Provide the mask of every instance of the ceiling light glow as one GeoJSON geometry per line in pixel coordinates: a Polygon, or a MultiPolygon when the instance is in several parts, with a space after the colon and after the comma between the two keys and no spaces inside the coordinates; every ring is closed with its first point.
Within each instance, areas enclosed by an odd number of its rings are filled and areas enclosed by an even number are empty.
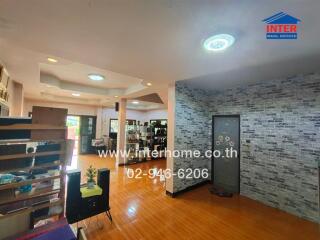
{"type": "Polygon", "coordinates": [[[135,104],[139,104],[139,101],[134,101],[131,103],[135,104]]]}
{"type": "Polygon", "coordinates": [[[148,86],[152,86],[152,83],[148,82],[147,85],[148,86]]]}
{"type": "Polygon", "coordinates": [[[78,93],[72,93],[72,96],[79,97],[81,95],[78,93]]]}
{"type": "Polygon", "coordinates": [[[222,51],[230,47],[234,43],[235,39],[232,35],[226,34],[219,34],[211,37],[206,40],[205,41],[203,45],[206,50],[211,51],[222,51]]]}
{"type": "Polygon", "coordinates": [[[102,75],[98,74],[88,74],[89,79],[90,79],[94,81],[101,81],[105,79],[106,78],[102,75]]]}
{"type": "Polygon", "coordinates": [[[116,96],[113,97],[118,98],[117,94],[116,96]]]}
{"type": "Polygon", "coordinates": [[[48,57],[47,60],[52,63],[57,63],[59,61],[53,58],[48,57]]]}

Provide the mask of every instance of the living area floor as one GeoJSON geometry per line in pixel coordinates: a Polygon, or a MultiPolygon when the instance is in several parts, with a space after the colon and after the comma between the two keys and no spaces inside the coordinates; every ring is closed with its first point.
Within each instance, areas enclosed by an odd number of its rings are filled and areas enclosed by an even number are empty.
{"type": "MultiPolygon", "coordinates": [[[[127,167],[121,167],[115,166],[115,159],[111,158],[102,159],[95,155],[78,155],[78,163],[83,175],[86,169],[91,165],[97,168],[107,168],[111,169],[110,190],[110,206],[113,220],[111,224],[104,213],[85,221],[87,226],[86,233],[89,240],[112,239],[201,239],[237,239],[268,240],[301,239],[316,240],[320,239],[320,228],[318,224],[307,221],[242,196],[235,196],[231,198],[223,198],[210,194],[208,190],[210,185],[203,186],[174,198],[165,195],[165,183],[158,178],[152,179],[142,174],[140,179],[131,179],[127,177],[126,172],[127,167]],[[96,221],[102,222],[102,228],[96,221]]],[[[133,169],[141,168],[146,174],[150,168],[166,169],[166,160],[155,160],[128,166],[133,169]]],[[[86,176],[82,176],[83,183],[86,176]]],[[[79,226],[84,225],[80,221],[79,226]]]]}

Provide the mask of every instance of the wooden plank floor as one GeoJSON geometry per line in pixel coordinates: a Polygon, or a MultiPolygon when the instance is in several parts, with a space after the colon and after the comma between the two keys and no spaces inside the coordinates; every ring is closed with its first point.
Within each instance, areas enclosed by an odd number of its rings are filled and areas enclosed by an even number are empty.
{"type": "MultiPolygon", "coordinates": [[[[209,185],[203,186],[173,199],[165,194],[164,183],[158,179],[152,180],[145,176],[140,179],[127,179],[125,167],[116,167],[112,158],[101,159],[93,155],[79,156],[79,166],[83,171],[91,164],[97,168],[106,167],[111,168],[111,181],[110,204],[114,223],[110,223],[104,214],[86,221],[89,225],[86,231],[89,240],[116,239],[207,239],[240,240],[244,239],[257,240],[282,240],[287,239],[320,240],[320,230],[319,225],[299,218],[242,196],[236,196],[232,198],[221,198],[213,195],[208,192],[209,185]],[[96,221],[101,221],[103,228],[99,227],[96,221]]],[[[138,167],[147,171],[151,168],[165,168],[165,160],[158,160],[129,166],[134,169],[138,167]]]]}

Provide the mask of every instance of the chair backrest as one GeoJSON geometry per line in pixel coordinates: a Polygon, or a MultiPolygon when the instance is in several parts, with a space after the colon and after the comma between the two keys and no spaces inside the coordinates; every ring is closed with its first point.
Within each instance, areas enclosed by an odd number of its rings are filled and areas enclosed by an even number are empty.
{"type": "Polygon", "coordinates": [[[66,207],[66,216],[69,223],[71,224],[75,222],[79,221],[79,211],[81,207],[81,195],[80,190],[81,172],[77,170],[73,171],[69,171],[67,174],[68,179],[67,180],[67,186],[66,207]]]}
{"type": "Polygon", "coordinates": [[[97,182],[98,186],[102,189],[102,196],[103,200],[102,201],[103,207],[105,211],[109,210],[109,198],[110,180],[110,170],[105,168],[98,170],[97,182]]]}

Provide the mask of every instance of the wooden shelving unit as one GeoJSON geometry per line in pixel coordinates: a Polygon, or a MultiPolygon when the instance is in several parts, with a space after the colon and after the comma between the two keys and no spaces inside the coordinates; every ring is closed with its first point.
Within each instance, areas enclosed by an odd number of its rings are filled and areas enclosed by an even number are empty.
{"type": "MultiPolygon", "coordinates": [[[[167,119],[153,119],[155,120],[150,120],[150,124],[153,132],[153,143],[152,150],[157,150],[159,153],[160,156],[160,151],[164,151],[167,147],[167,119]]],[[[160,157],[161,156],[157,157],[160,158],[160,157]]]]}
{"type": "MultiPolygon", "coordinates": [[[[61,165],[60,161],[54,161],[57,163],[42,164],[38,166],[35,166],[23,168],[15,168],[9,170],[13,172],[23,171],[27,171],[42,169],[52,168],[59,167],[61,165]]],[[[0,174],[6,173],[9,171],[7,170],[0,170],[0,174]]]]}
{"type": "Polygon", "coordinates": [[[14,216],[18,214],[24,213],[28,214],[34,212],[34,211],[49,207],[58,206],[62,204],[63,204],[63,200],[58,200],[55,202],[50,203],[46,203],[39,205],[35,206],[27,207],[19,211],[7,214],[1,217],[1,219],[6,219],[14,216]]]}
{"type": "MultiPolygon", "coordinates": [[[[59,193],[61,191],[60,187],[56,186],[52,186],[54,187],[49,187],[41,189],[40,190],[34,189],[30,192],[26,193],[21,193],[17,194],[13,197],[10,197],[2,199],[2,201],[0,198],[0,205],[6,204],[10,204],[16,202],[37,198],[59,193]]],[[[0,218],[1,221],[1,217],[3,217],[2,215],[0,218]]]]}
{"type": "MultiPolygon", "coordinates": [[[[12,137],[4,140],[0,140],[0,145],[4,145],[2,149],[15,145],[23,144],[26,145],[31,143],[34,147],[36,151],[29,153],[28,152],[22,153],[0,155],[0,174],[8,174],[22,171],[26,174],[32,175],[31,179],[24,180],[17,182],[12,182],[0,185],[0,236],[6,238],[29,229],[19,229],[15,232],[6,232],[6,225],[10,224],[10,218],[14,219],[23,215],[25,219],[29,218],[31,223],[46,218],[46,216],[39,216],[35,214],[38,210],[61,206],[62,211],[58,214],[60,218],[65,216],[64,212],[66,177],[66,165],[70,150],[66,141],[67,131],[65,122],[67,117],[67,109],[33,107],[33,116],[31,124],[9,124],[0,126],[0,133],[5,132],[7,136],[12,131],[12,137]],[[31,139],[13,139],[16,130],[30,131],[31,139]],[[14,164],[14,168],[7,169],[6,163],[14,161],[21,163],[25,158],[29,163],[32,159],[30,166],[18,166],[14,164]],[[42,148],[52,145],[59,146],[59,150],[53,150],[49,147],[47,151],[42,148]],[[24,186],[31,186],[31,190],[25,192],[20,189],[24,186]],[[53,157],[54,161],[50,162],[45,161],[42,163],[39,159],[43,159],[47,160],[53,157]],[[39,170],[43,174],[35,174],[39,170]],[[42,147],[41,151],[37,151],[40,146],[42,147]],[[50,174],[47,170],[51,170],[50,174]]],[[[32,223],[29,228],[33,228],[32,223]]]]}
{"type": "Polygon", "coordinates": [[[20,182],[6,184],[0,185],[0,191],[3,190],[7,189],[11,189],[18,188],[18,187],[27,185],[41,182],[48,181],[60,178],[60,175],[56,175],[54,176],[53,176],[42,178],[35,179],[22,181],[20,182]]]}
{"type": "Polygon", "coordinates": [[[0,130],[65,130],[68,129],[64,126],[59,126],[44,124],[11,124],[13,125],[0,126],[0,130]]]}
{"type": "Polygon", "coordinates": [[[61,155],[65,153],[64,151],[49,151],[47,152],[30,153],[16,154],[14,154],[2,156],[0,156],[0,161],[2,160],[6,160],[22,158],[31,157],[48,156],[52,155],[61,154],[61,155]]]}

